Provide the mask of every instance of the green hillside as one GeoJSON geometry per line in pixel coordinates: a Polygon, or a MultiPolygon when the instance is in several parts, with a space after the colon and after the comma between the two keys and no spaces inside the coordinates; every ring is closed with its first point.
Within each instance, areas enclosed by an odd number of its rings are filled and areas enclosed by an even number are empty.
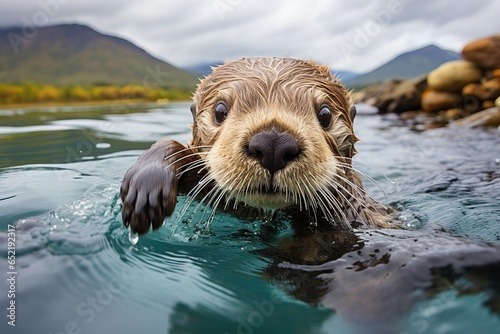
{"type": "Polygon", "coordinates": [[[146,51],[123,39],[101,34],[86,26],[74,24],[61,25],[39,28],[36,34],[31,38],[24,37],[21,28],[0,28],[0,82],[11,83],[33,82],[39,84],[64,85],[122,85],[133,84],[154,87],[160,86],[168,88],[193,89],[198,81],[197,75],[175,67],[150,55],[146,51]]]}

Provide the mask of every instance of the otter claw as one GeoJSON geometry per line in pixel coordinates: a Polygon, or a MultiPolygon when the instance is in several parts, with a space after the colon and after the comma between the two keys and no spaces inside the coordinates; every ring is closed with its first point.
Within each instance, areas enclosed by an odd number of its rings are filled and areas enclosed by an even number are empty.
{"type": "Polygon", "coordinates": [[[134,168],[130,169],[125,176],[121,190],[121,196],[123,205],[122,214],[123,224],[130,229],[132,233],[142,234],[147,233],[151,225],[154,230],[160,227],[166,217],[172,214],[176,203],[177,187],[177,181],[174,173],[170,169],[166,169],[160,164],[155,164],[139,170],[134,168]]]}

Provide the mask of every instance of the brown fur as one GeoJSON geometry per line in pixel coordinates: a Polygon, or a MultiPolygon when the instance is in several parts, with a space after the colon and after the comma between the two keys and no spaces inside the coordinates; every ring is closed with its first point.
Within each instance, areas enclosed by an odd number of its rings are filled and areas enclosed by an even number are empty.
{"type": "MultiPolygon", "coordinates": [[[[226,186],[230,196],[259,207],[280,208],[289,205],[281,199],[251,193],[258,185],[269,186],[270,173],[259,165],[257,161],[249,159],[245,152],[244,147],[255,133],[274,127],[295,137],[304,153],[302,158],[278,172],[273,181],[282,189],[287,188],[292,193],[297,193],[303,185],[302,180],[306,173],[310,173],[311,192],[326,186],[326,181],[335,179],[335,175],[342,174],[356,187],[336,179],[347,190],[345,196],[353,195],[351,204],[339,203],[349,220],[361,220],[368,225],[387,226],[385,217],[373,205],[364,193],[360,179],[351,169],[339,166],[339,162],[351,166],[351,158],[355,154],[354,143],[358,140],[354,133],[351,113],[352,105],[350,94],[340,82],[332,76],[328,67],[318,65],[314,62],[283,58],[253,58],[234,61],[214,69],[213,73],[201,82],[194,97],[196,112],[193,127],[193,137],[190,147],[211,146],[205,160],[217,184],[221,185],[231,179],[226,186]],[[326,131],[322,129],[316,118],[317,109],[324,104],[329,105],[334,113],[331,127],[326,131]],[[213,115],[214,105],[223,100],[229,108],[229,117],[220,127],[215,123],[213,115]]],[[[345,202],[345,198],[338,198],[339,202],[345,202]]],[[[341,218],[338,213],[335,218],[341,218]]]]}
{"type": "MultiPolygon", "coordinates": [[[[383,207],[372,201],[365,193],[359,177],[352,168],[352,157],[356,152],[353,144],[358,140],[353,131],[353,107],[350,94],[342,84],[332,76],[328,67],[319,65],[314,62],[283,58],[245,58],[229,62],[214,69],[213,73],[201,81],[194,96],[192,139],[187,149],[181,151],[174,165],[163,162],[163,167],[174,168],[175,175],[182,166],[181,159],[193,160],[193,155],[199,154],[197,166],[207,173],[203,186],[217,188],[209,202],[218,206],[221,199],[231,202],[236,206],[240,203],[259,208],[270,209],[297,208],[302,212],[313,212],[319,219],[349,227],[354,220],[368,226],[387,226],[387,217],[383,207]],[[273,129],[294,136],[300,149],[300,156],[273,175],[256,160],[248,155],[248,143],[255,133],[273,129]],[[331,126],[324,130],[317,119],[318,109],[326,104],[332,112],[331,126]],[[224,102],[229,112],[226,120],[218,125],[214,116],[215,105],[220,102],[224,102]],[[261,193],[261,189],[274,189],[274,193],[261,193]]],[[[151,208],[141,207],[130,201],[124,203],[124,208],[130,207],[127,212],[155,211],[151,208]]],[[[125,176],[124,185],[134,181],[138,187],[147,182],[133,175],[125,176]]],[[[131,227],[146,224],[148,217],[134,223],[129,212],[124,218],[125,224],[131,223],[131,227]]],[[[151,149],[170,151],[168,142],[151,149]]],[[[163,212],[171,212],[171,202],[164,208],[163,212]]],[[[127,197],[126,191],[122,191],[122,199],[127,197]]],[[[160,196],[156,192],[149,197],[160,196]]],[[[154,213],[149,219],[155,218],[154,213]]]]}

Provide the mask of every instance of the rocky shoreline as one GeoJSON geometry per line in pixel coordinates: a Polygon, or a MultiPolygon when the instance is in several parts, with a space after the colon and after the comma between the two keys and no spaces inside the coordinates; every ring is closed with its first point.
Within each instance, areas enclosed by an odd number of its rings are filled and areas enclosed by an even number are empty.
{"type": "Polygon", "coordinates": [[[500,127],[500,34],[479,39],[471,42],[464,47],[461,53],[463,60],[446,62],[426,75],[418,78],[402,80],[396,79],[369,86],[363,90],[354,94],[355,103],[366,103],[377,107],[380,113],[396,113],[409,125],[421,130],[445,126],[462,127],[500,127]]]}

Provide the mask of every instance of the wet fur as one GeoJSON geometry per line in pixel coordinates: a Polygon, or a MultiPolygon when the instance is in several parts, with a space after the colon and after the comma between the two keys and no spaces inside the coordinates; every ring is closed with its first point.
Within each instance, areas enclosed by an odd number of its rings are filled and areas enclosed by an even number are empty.
{"type": "Polygon", "coordinates": [[[273,209],[297,204],[302,209],[317,209],[321,201],[306,196],[298,197],[304,187],[311,193],[332,188],[332,183],[339,187],[324,204],[323,214],[332,222],[339,221],[347,224],[356,220],[370,226],[387,226],[386,217],[365,194],[360,179],[352,168],[351,159],[355,152],[354,143],[358,140],[353,131],[353,107],[349,92],[332,76],[328,67],[318,65],[314,62],[282,58],[240,59],[217,68],[200,84],[194,98],[196,108],[193,126],[193,139],[190,146],[195,147],[202,145],[211,147],[206,157],[206,163],[217,186],[225,189],[229,198],[242,201],[254,206],[273,209]],[[273,182],[289,195],[288,201],[294,203],[275,203],[267,196],[262,196],[255,190],[259,187],[270,188],[270,173],[261,167],[256,159],[250,159],[243,148],[257,132],[273,128],[295,136],[302,151],[301,157],[274,176],[273,182]],[[316,117],[317,108],[326,104],[334,110],[331,126],[327,131],[322,129],[316,117]],[[220,127],[214,123],[213,108],[218,101],[224,101],[230,110],[228,118],[220,127]],[[337,207],[330,203],[331,198],[338,201],[337,207]],[[349,182],[345,182],[339,176],[343,176],[349,182]],[[224,183],[228,179],[235,181],[224,183]]]}
{"type": "MultiPolygon", "coordinates": [[[[381,227],[388,227],[386,209],[376,203],[365,193],[359,177],[352,166],[352,158],[355,153],[354,143],[358,140],[353,131],[354,110],[349,92],[331,74],[328,67],[319,65],[313,62],[284,58],[251,58],[229,62],[215,69],[211,75],[201,81],[194,96],[192,138],[187,149],[172,142],[173,149],[165,142],[153,145],[152,150],[165,151],[164,157],[170,154],[175,166],[169,166],[165,161],[151,160],[142,157],[125,177],[122,189],[122,199],[124,203],[124,223],[139,233],[144,233],[150,220],[157,229],[158,214],[170,214],[175,204],[171,199],[161,211],[154,207],[166,202],[158,195],[166,189],[153,189],[146,175],[143,179],[133,175],[136,169],[148,168],[148,164],[170,168],[175,176],[181,168],[200,169],[207,173],[198,173],[201,180],[190,193],[194,196],[209,191],[206,203],[217,208],[223,202],[226,208],[231,205],[235,208],[244,204],[263,209],[284,209],[295,206],[302,212],[307,212],[317,223],[334,225],[350,229],[352,223],[381,227]],[[273,175],[248,155],[247,148],[251,137],[260,131],[267,131],[272,129],[292,135],[297,141],[301,151],[297,159],[273,175]],[[319,123],[316,114],[322,105],[328,105],[332,113],[331,127],[323,129],[319,123]],[[227,119],[220,125],[214,120],[214,110],[217,103],[223,101],[230,110],[227,119]],[[134,197],[128,189],[132,181],[135,185],[133,192],[145,195],[134,197]],[[262,189],[273,190],[275,194],[262,194],[262,189]],[[178,156],[172,155],[175,150],[179,152],[178,156]],[[152,199],[153,205],[145,199],[152,199]],[[145,188],[152,189],[152,194],[145,188]]],[[[172,184],[172,191],[165,197],[173,197],[174,184],[182,178],[172,179],[161,184],[172,184]]]]}

